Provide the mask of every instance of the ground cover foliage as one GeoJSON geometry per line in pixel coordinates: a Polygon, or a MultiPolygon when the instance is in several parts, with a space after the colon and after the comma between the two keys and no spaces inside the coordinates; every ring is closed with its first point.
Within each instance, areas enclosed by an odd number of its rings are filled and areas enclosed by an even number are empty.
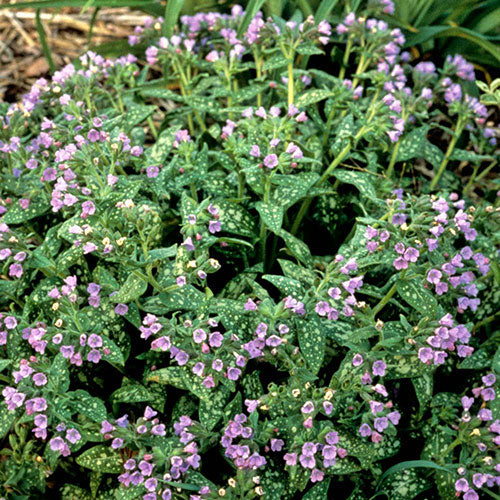
{"type": "Polygon", "coordinates": [[[144,55],[107,59],[92,52],[35,84],[19,104],[1,104],[0,142],[1,187],[0,252],[0,363],[3,400],[0,404],[1,476],[4,498],[121,499],[329,499],[498,498],[500,411],[495,392],[500,368],[498,301],[500,295],[498,178],[494,177],[499,131],[495,122],[500,82],[475,83],[474,67],[459,54],[446,56],[441,67],[430,60],[416,63],[404,49],[405,36],[382,19],[392,14],[393,2],[382,0],[354,13],[346,8],[342,22],[332,26],[322,18],[264,18],[256,1],[225,15],[213,12],[181,17],[179,25],[151,18],[129,38],[130,47],[144,55]],[[342,48],[342,65],[331,64],[330,54],[342,48]]]}

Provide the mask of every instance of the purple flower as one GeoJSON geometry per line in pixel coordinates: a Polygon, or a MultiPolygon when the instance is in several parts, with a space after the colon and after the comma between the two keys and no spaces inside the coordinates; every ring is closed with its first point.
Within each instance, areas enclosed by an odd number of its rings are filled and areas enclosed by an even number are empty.
{"type": "Polygon", "coordinates": [[[271,439],[271,450],[279,452],[285,444],[283,440],[279,439],[271,439]]]}
{"type": "Polygon", "coordinates": [[[88,354],[87,356],[87,360],[94,363],[98,363],[100,360],[101,359],[101,355],[100,351],[96,350],[97,349],[92,349],[88,354]]]}
{"type": "Polygon", "coordinates": [[[320,470],[315,468],[311,473],[311,477],[310,478],[312,483],[322,481],[324,477],[324,473],[320,470]]]}
{"type": "Polygon", "coordinates": [[[465,492],[469,489],[469,485],[467,480],[464,478],[459,478],[455,483],[455,490],[458,492],[465,492]]]}
{"type": "Polygon", "coordinates": [[[312,456],[302,454],[299,456],[299,460],[302,466],[302,467],[312,469],[316,466],[316,461],[314,457],[312,456]]]}
{"type": "Polygon", "coordinates": [[[271,169],[277,166],[278,164],[278,158],[276,154],[268,154],[264,159],[264,164],[266,167],[271,169]]]}
{"type": "Polygon", "coordinates": [[[432,284],[436,284],[440,282],[442,275],[441,271],[435,269],[431,269],[428,273],[426,278],[428,282],[432,284]]]}
{"type": "Polygon", "coordinates": [[[302,406],[301,411],[302,413],[307,414],[312,413],[314,410],[314,404],[312,401],[308,401],[302,406]]]}
{"type": "Polygon", "coordinates": [[[390,412],[387,416],[391,423],[396,426],[397,424],[398,426],[401,417],[400,413],[397,411],[392,411],[394,412],[390,412]]]}
{"type": "Polygon", "coordinates": [[[373,363],[372,367],[372,371],[373,375],[377,376],[384,376],[386,372],[386,365],[383,361],[379,360],[373,363]]]}
{"type": "Polygon", "coordinates": [[[237,368],[231,367],[230,369],[229,367],[227,374],[227,378],[230,380],[237,381],[241,374],[241,370],[237,368]]]}
{"type": "Polygon", "coordinates": [[[377,431],[382,432],[388,427],[388,419],[385,417],[378,417],[374,419],[374,427],[377,431]]]}
{"type": "Polygon", "coordinates": [[[364,361],[362,355],[360,354],[356,354],[353,358],[352,362],[353,366],[357,367],[361,365],[363,362],[364,361]]]}
{"type": "Polygon", "coordinates": [[[218,221],[210,221],[209,224],[208,228],[210,233],[213,234],[220,231],[221,229],[221,223],[218,221]]]}
{"type": "Polygon", "coordinates": [[[419,359],[424,363],[428,364],[429,362],[433,360],[433,351],[431,348],[425,347],[419,349],[418,354],[419,359]]]}
{"type": "Polygon", "coordinates": [[[286,453],[283,457],[285,461],[287,466],[295,466],[297,462],[297,454],[295,453],[286,453]]]}
{"type": "Polygon", "coordinates": [[[127,314],[128,310],[128,306],[125,304],[120,303],[118,304],[117,304],[114,310],[115,314],[119,315],[123,315],[127,314]]]}
{"type": "Polygon", "coordinates": [[[364,423],[360,426],[359,431],[360,435],[363,437],[367,437],[371,436],[372,432],[372,430],[368,424],[364,423]]]}

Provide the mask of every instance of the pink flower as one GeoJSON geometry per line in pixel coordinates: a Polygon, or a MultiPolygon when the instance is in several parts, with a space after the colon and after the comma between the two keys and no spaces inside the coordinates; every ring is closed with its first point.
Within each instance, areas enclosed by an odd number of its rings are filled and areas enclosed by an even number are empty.
{"type": "Polygon", "coordinates": [[[278,158],[276,154],[268,154],[264,159],[264,164],[266,167],[271,169],[277,166],[278,164],[278,158]]]}

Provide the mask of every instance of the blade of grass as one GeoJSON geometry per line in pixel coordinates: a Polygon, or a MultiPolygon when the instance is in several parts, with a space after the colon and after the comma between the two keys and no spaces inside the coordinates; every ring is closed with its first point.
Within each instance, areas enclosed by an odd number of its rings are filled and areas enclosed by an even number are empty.
{"type": "Polygon", "coordinates": [[[184,2],[184,0],[168,0],[165,10],[163,28],[163,34],[167,37],[171,37],[173,33],[174,28],[178,21],[184,2]]]}
{"type": "Polygon", "coordinates": [[[241,38],[246,31],[251,21],[260,9],[264,3],[264,0],[250,0],[246,9],[245,14],[240,25],[237,34],[237,38],[241,38]]]}
{"type": "MultiPolygon", "coordinates": [[[[49,8],[72,7],[82,7],[89,6],[88,0],[40,0],[36,1],[21,2],[13,4],[8,3],[0,5],[0,9],[13,9],[38,8],[42,9],[49,8]]],[[[92,0],[91,7],[131,7],[144,8],[158,5],[151,0],[92,0]]]]}
{"type": "Polygon", "coordinates": [[[297,0],[297,5],[302,12],[304,16],[305,17],[309,17],[307,16],[313,15],[313,11],[310,5],[308,0],[297,0]]]}
{"type": "Polygon", "coordinates": [[[338,0],[322,0],[322,1],[317,10],[314,16],[316,24],[323,20],[327,20],[326,19],[338,2],[338,0]]]}
{"type": "Polygon", "coordinates": [[[439,465],[431,461],[425,460],[412,460],[410,461],[401,462],[387,469],[384,473],[380,478],[378,482],[378,487],[382,484],[385,478],[392,474],[406,469],[415,468],[429,468],[449,472],[451,471],[447,468],[439,465]]]}
{"type": "Polygon", "coordinates": [[[432,38],[451,37],[456,37],[463,38],[472,42],[488,52],[500,62],[500,48],[495,44],[488,40],[482,35],[466,28],[461,27],[439,26],[428,26],[419,29],[419,33],[411,37],[407,41],[407,46],[410,46],[423,43],[432,38]]]}
{"type": "Polygon", "coordinates": [[[56,71],[56,66],[53,60],[51,52],[46,39],[46,35],[45,30],[41,21],[40,15],[41,9],[36,9],[36,28],[38,32],[42,49],[43,52],[49,66],[50,72],[53,73],[56,71]]]}
{"type": "Polygon", "coordinates": [[[92,16],[90,22],[89,31],[87,39],[87,47],[90,46],[91,40],[92,40],[93,30],[95,23],[97,19],[97,16],[100,10],[99,6],[98,8],[95,8],[92,16]]]}

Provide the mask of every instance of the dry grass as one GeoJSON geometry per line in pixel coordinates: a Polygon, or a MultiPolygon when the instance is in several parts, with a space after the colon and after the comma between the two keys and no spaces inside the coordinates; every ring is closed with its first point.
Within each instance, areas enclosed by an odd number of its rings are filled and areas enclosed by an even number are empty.
{"type": "MultiPolygon", "coordinates": [[[[0,13],[0,101],[13,102],[29,89],[37,78],[49,76],[49,67],[43,55],[39,38],[35,25],[35,10],[21,10],[17,11],[3,10],[0,13]]],[[[89,33],[93,11],[89,10],[83,13],[80,9],[62,8],[56,11],[43,11],[41,17],[55,64],[59,67],[71,62],[89,47],[89,33]]],[[[146,16],[140,12],[123,9],[103,9],[99,11],[92,32],[91,45],[124,39],[133,31],[134,26],[141,24],[146,16]]]]}

